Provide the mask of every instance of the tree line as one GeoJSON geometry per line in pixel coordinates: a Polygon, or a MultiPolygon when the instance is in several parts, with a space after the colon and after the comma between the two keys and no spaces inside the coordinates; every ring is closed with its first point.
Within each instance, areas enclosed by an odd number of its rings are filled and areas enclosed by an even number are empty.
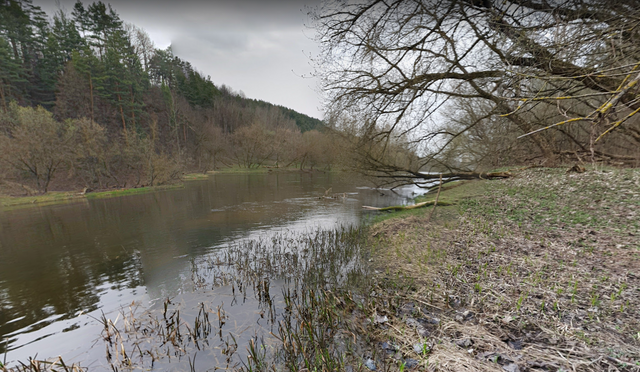
{"type": "Polygon", "coordinates": [[[322,121],[281,106],[246,98],[243,93],[223,85],[216,85],[188,62],[174,55],[171,48],[158,49],[145,31],[123,21],[111,6],[100,1],[87,5],[77,1],[70,13],[59,9],[51,18],[30,0],[0,0],[0,149],[0,183],[32,192],[46,192],[52,188],[100,188],[157,185],[177,178],[186,171],[206,171],[229,165],[248,167],[267,166],[331,167],[336,161],[322,121]]]}
{"type": "Polygon", "coordinates": [[[568,162],[587,163],[603,162],[616,165],[640,166],[640,34],[640,8],[636,1],[578,0],[556,1],[522,0],[497,1],[491,0],[373,0],[351,1],[327,0],[315,14],[315,24],[322,49],[319,65],[332,111],[328,120],[332,125],[350,130],[359,141],[356,146],[362,169],[393,182],[410,182],[416,178],[429,177],[425,172],[476,173],[498,166],[512,164],[556,165],[568,162]],[[406,149],[399,157],[398,147],[406,149]]]}

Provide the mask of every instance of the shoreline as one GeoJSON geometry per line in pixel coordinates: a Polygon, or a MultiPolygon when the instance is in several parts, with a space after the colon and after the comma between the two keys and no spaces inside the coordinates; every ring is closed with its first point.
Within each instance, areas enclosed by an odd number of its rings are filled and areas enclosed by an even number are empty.
{"type": "Polygon", "coordinates": [[[237,174],[254,173],[261,174],[266,173],[321,172],[330,172],[319,170],[301,170],[298,168],[250,168],[230,167],[214,171],[209,171],[205,173],[189,173],[184,175],[174,183],[152,186],[135,187],[114,189],[100,190],[94,192],[84,193],[80,190],[62,191],[51,191],[45,194],[32,195],[26,196],[16,196],[0,194],[0,210],[9,210],[19,208],[26,208],[36,206],[43,206],[56,204],[77,202],[82,200],[107,198],[161,191],[184,188],[185,182],[203,180],[208,179],[209,176],[219,174],[237,174]]]}
{"type": "MultiPolygon", "coordinates": [[[[300,349],[309,350],[304,362],[318,370],[451,371],[581,371],[636,370],[640,368],[640,250],[640,218],[634,206],[640,206],[640,169],[590,169],[584,173],[568,173],[565,168],[537,168],[519,171],[510,179],[466,181],[442,187],[438,206],[379,213],[370,223],[344,236],[366,264],[362,277],[354,275],[350,285],[314,288],[289,298],[290,312],[299,322],[280,323],[279,330],[294,342],[272,345],[291,361],[289,370],[300,370],[300,349]]],[[[258,266],[248,265],[236,273],[244,284],[271,274],[258,266]]],[[[276,361],[264,352],[252,354],[242,363],[265,367],[276,361]]],[[[282,267],[299,262],[286,253],[270,256],[268,267],[282,267]]],[[[236,266],[254,256],[239,248],[247,256],[227,256],[229,261],[216,261],[216,265],[236,266]]],[[[416,199],[427,203],[439,197],[435,192],[416,199]]],[[[186,353],[189,340],[175,344],[186,353]]],[[[313,241],[312,247],[330,247],[313,241]]],[[[134,331],[131,336],[137,341],[139,336],[134,331]]],[[[344,241],[335,237],[328,241],[344,241]]]]}
{"type": "MultiPolygon", "coordinates": [[[[473,181],[442,191],[440,198],[455,205],[437,207],[431,219],[432,207],[383,214],[369,227],[374,303],[365,310],[364,335],[379,352],[378,367],[392,365],[394,370],[410,367],[457,371],[583,370],[587,371],[638,370],[640,366],[640,274],[640,216],[635,211],[640,205],[640,169],[589,169],[584,173],[568,173],[567,168],[526,169],[505,180],[473,181]]],[[[433,200],[435,195],[428,195],[421,200],[433,200]]]]}
{"type": "Polygon", "coordinates": [[[21,208],[78,202],[83,200],[107,198],[146,193],[151,192],[175,189],[184,188],[184,182],[190,179],[175,184],[163,185],[148,187],[144,187],[107,190],[85,193],[78,191],[52,191],[42,195],[22,196],[0,196],[0,207],[5,210],[21,208]]]}

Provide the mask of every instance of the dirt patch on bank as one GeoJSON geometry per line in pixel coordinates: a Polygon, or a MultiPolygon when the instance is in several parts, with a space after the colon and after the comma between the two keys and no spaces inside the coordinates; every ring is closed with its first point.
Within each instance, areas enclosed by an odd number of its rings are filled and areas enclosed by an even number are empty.
{"type": "Polygon", "coordinates": [[[438,209],[432,221],[427,221],[428,209],[424,214],[384,221],[371,229],[374,265],[378,271],[375,316],[369,327],[387,360],[401,369],[409,366],[429,370],[474,371],[640,371],[640,170],[591,170],[581,174],[567,174],[565,169],[530,169],[511,179],[485,182],[483,194],[469,199],[461,199],[457,206],[438,209]]]}

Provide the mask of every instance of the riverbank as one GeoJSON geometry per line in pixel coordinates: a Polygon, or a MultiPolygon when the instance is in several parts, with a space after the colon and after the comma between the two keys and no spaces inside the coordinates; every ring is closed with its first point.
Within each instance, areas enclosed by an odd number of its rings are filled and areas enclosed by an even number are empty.
{"type": "MultiPolygon", "coordinates": [[[[584,173],[567,173],[566,169],[535,168],[515,172],[511,179],[455,183],[442,188],[438,206],[379,214],[371,226],[341,231],[325,230],[293,236],[284,233],[264,239],[244,240],[192,263],[191,276],[201,311],[176,297],[159,308],[137,313],[127,310],[103,319],[105,326],[102,335],[114,358],[107,361],[114,367],[135,366],[186,369],[197,365],[227,365],[228,370],[406,371],[640,371],[640,214],[640,169],[589,169],[584,173]],[[239,340],[234,320],[209,299],[234,298],[255,298],[261,309],[250,323],[267,322],[256,329],[270,330],[260,335],[247,327],[254,338],[239,340]],[[213,363],[200,348],[218,344],[224,357],[213,363]],[[207,297],[208,290],[226,290],[229,297],[207,297]],[[286,287],[275,287],[274,283],[286,283],[286,287]],[[117,325],[117,319],[128,320],[117,325]]],[[[435,192],[418,201],[434,200],[435,192]]]]}
{"type": "MultiPolygon", "coordinates": [[[[35,194],[35,190],[23,188],[18,191],[24,192],[29,191],[33,195],[15,195],[17,192],[6,192],[0,183],[0,208],[9,209],[21,208],[33,206],[39,206],[71,202],[75,202],[79,200],[101,198],[107,198],[152,192],[164,190],[177,189],[184,187],[184,182],[196,180],[203,180],[214,174],[232,174],[285,172],[300,172],[299,168],[252,168],[230,167],[204,173],[191,173],[183,175],[180,180],[174,183],[156,186],[137,187],[103,190],[94,191],[86,193],[81,190],[63,191],[51,191],[45,194],[35,194]]],[[[316,172],[316,170],[303,170],[303,172],[316,172]]],[[[12,189],[19,188],[15,184],[12,189]]]]}
{"type": "Polygon", "coordinates": [[[164,190],[176,189],[184,187],[184,183],[180,182],[181,183],[148,187],[116,189],[86,193],[82,191],[54,191],[44,194],[25,196],[18,196],[4,195],[0,194],[0,207],[7,209],[21,208],[33,206],[40,206],[63,203],[76,202],[80,200],[106,198],[145,193],[164,190]]]}
{"type": "Polygon", "coordinates": [[[455,206],[437,207],[430,221],[432,207],[387,215],[370,229],[374,275],[374,304],[366,312],[371,319],[365,331],[378,347],[383,360],[401,370],[408,366],[419,366],[424,370],[469,371],[571,371],[640,370],[640,169],[589,169],[584,173],[567,173],[565,169],[536,168],[518,172],[510,179],[464,183],[441,193],[440,200],[455,202],[455,206]]]}

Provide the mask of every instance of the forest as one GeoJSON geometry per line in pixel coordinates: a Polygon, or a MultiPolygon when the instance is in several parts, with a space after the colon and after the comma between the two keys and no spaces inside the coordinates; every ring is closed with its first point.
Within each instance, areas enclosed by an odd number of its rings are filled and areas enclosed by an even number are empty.
{"type": "Polygon", "coordinates": [[[252,168],[257,166],[310,168],[317,167],[330,168],[335,161],[320,120],[281,106],[249,98],[225,85],[217,85],[188,62],[174,55],[171,48],[158,49],[144,30],[122,20],[112,6],[99,1],[86,5],[78,1],[70,12],[59,10],[51,17],[29,0],[1,0],[0,5],[0,155],[0,186],[5,192],[15,194],[45,193],[50,190],[119,188],[158,185],[177,179],[186,172],[205,172],[228,166],[252,168]]]}
{"type": "Polygon", "coordinates": [[[638,166],[640,134],[638,87],[638,30],[633,3],[572,1],[554,6],[532,1],[514,2],[512,6],[462,0],[371,2],[350,4],[344,13],[341,1],[326,1],[310,14],[322,54],[314,62],[327,102],[324,122],[267,102],[249,99],[225,85],[217,85],[169,49],[158,49],[145,31],[121,20],[113,7],[100,1],[87,5],[78,1],[70,12],[58,11],[50,17],[29,1],[1,0],[0,13],[0,186],[11,193],[44,193],[51,189],[100,189],[156,185],[172,181],[187,172],[205,172],[227,166],[325,168],[345,164],[377,179],[379,187],[411,183],[428,184],[444,172],[447,180],[482,177],[483,173],[504,166],[604,163],[619,166],[638,166]]]}

